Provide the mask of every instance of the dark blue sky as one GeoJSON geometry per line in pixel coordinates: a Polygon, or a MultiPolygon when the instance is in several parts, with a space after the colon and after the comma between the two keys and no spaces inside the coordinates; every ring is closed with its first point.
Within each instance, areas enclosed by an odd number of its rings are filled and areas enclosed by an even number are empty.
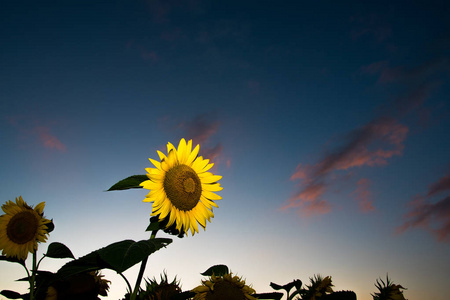
{"type": "MultiPolygon", "coordinates": [[[[0,118],[2,202],[21,196],[32,205],[46,200],[46,216],[54,219],[56,227],[50,241],[64,242],[79,256],[123,238],[144,239],[151,204],[142,202],[146,191],[103,193],[120,178],[143,173],[167,142],[177,143],[182,136],[200,144],[200,153],[216,162],[215,172],[223,176],[222,199],[211,223],[198,236],[177,241],[154,256],[147,275],[158,276],[165,268],[170,276],[178,275],[187,290],[200,283],[200,273],[213,264],[224,263],[252,284],[258,292],[270,292],[270,280],[282,284],[298,278],[305,282],[316,273],[332,276],[337,289],[352,289],[363,300],[371,299],[375,280],[388,272],[394,281],[408,288],[404,295],[411,300],[427,298],[443,300],[450,258],[448,248],[450,237],[450,138],[450,82],[450,6],[447,1],[375,2],[343,1],[189,1],[9,1],[0,5],[0,118]],[[190,255],[179,255],[190,248],[190,255]]],[[[19,273],[0,278],[0,289],[12,289],[13,280],[24,276],[19,273]]],[[[113,280],[111,299],[116,299],[125,292],[120,277],[113,280]]],[[[48,263],[48,269],[56,270],[59,265],[48,263]]]]}

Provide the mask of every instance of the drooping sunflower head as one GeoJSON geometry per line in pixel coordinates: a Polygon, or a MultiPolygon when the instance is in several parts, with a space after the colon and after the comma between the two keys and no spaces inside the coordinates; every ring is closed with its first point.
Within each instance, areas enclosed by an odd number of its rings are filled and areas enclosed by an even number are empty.
{"type": "Polygon", "coordinates": [[[25,202],[23,200],[21,196],[16,199],[15,203],[9,200],[1,207],[5,214],[0,216],[0,248],[3,254],[9,257],[15,257],[19,259],[25,260],[29,253],[36,251],[38,242],[46,242],[49,233],[52,226],[52,221],[44,218],[43,213],[45,202],[39,203],[34,209],[25,202]]]}
{"type": "Polygon", "coordinates": [[[222,276],[217,276],[213,275],[207,280],[203,280],[201,285],[193,289],[194,294],[195,292],[194,300],[231,300],[229,299],[238,300],[256,300],[256,298],[251,295],[255,294],[255,290],[249,286],[245,284],[245,280],[237,276],[232,276],[234,274],[230,273],[222,276]]]}
{"type": "Polygon", "coordinates": [[[182,138],[177,149],[170,143],[167,144],[167,156],[158,150],[157,152],[161,161],[150,159],[155,168],[146,168],[148,180],[144,181],[140,185],[144,188],[151,190],[147,195],[144,202],[153,202],[152,212],[151,216],[158,216],[159,221],[167,220],[166,229],[175,224],[178,231],[187,233],[190,228],[192,235],[199,231],[197,223],[201,225],[204,230],[206,226],[206,220],[210,221],[213,216],[212,207],[219,207],[214,201],[222,199],[223,198],[214,193],[223,189],[218,182],[222,177],[208,172],[214,164],[198,155],[199,149],[199,144],[192,150],[192,139],[187,142],[182,138]]]}

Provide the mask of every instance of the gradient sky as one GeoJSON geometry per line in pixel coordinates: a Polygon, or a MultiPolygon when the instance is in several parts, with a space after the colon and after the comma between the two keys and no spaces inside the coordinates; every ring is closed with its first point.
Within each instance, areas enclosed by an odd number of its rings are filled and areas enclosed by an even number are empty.
{"type": "MultiPolygon", "coordinates": [[[[167,142],[177,143],[182,136],[200,144],[200,153],[216,162],[214,172],[222,176],[222,199],[204,233],[178,240],[151,256],[144,276],[155,277],[165,270],[172,279],[176,274],[185,290],[196,287],[203,278],[200,274],[213,264],[226,264],[259,292],[271,292],[270,281],[283,284],[297,278],[306,283],[314,274],[331,275],[336,290],[354,290],[360,300],[371,300],[376,278],[388,276],[409,290],[404,291],[407,299],[448,299],[450,220],[450,6],[448,1],[371,1],[152,1],[9,1],[0,5],[0,155],[1,203],[21,195],[31,205],[46,201],[45,215],[56,224],[48,242],[60,241],[70,247],[76,258],[121,239],[145,240],[151,203],[143,203],[147,190],[105,192],[111,185],[130,175],[143,173],[167,142]]],[[[2,262],[0,271],[0,289],[26,290],[26,284],[13,281],[26,275],[20,266],[2,262]]],[[[112,283],[109,299],[119,299],[125,292],[125,282],[111,271],[103,272],[112,283]]],[[[44,260],[41,268],[55,271],[68,260],[44,260]]],[[[133,283],[138,271],[136,266],[125,273],[133,283]]],[[[46,244],[41,244],[39,253],[45,252],[46,244]]]]}

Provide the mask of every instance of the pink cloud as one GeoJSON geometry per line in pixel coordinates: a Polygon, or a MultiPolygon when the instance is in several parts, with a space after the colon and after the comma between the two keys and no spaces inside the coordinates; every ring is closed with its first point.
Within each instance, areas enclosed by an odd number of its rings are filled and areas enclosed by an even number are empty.
{"type": "Polygon", "coordinates": [[[25,141],[30,140],[30,137],[36,137],[40,144],[44,147],[50,149],[55,149],[64,152],[67,150],[66,146],[56,136],[51,133],[51,126],[36,125],[40,123],[38,120],[31,121],[32,118],[26,116],[20,115],[15,116],[8,116],[5,118],[7,122],[18,130],[20,140],[24,142],[25,141]]]}
{"type": "Polygon", "coordinates": [[[450,176],[448,175],[447,175],[438,180],[438,181],[430,186],[427,195],[428,197],[433,196],[440,193],[445,191],[450,190],[450,176]]]}
{"type": "Polygon", "coordinates": [[[450,192],[450,176],[446,175],[430,186],[425,196],[418,195],[408,204],[411,208],[409,212],[404,215],[405,222],[401,226],[397,227],[396,232],[401,234],[410,229],[419,228],[426,230],[436,238],[439,242],[450,242],[450,192]],[[431,198],[445,192],[449,193],[443,198],[437,201],[433,201],[431,198]]]}
{"type": "Polygon", "coordinates": [[[179,126],[185,131],[185,135],[188,139],[192,139],[194,144],[202,144],[206,142],[210,137],[216,133],[220,125],[218,121],[214,120],[212,115],[210,118],[208,114],[203,114],[195,117],[193,120],[179,124],[179,126]]]}
{"type": "Polygon", "coordinates": [[[364,126],[349,133],[345,139],[343,145],[327,154],[320,162],[316,164],[312,171],[314,177],[322,177],[335,170],[346,170],[354,167],[382,165],[387,163],[387,159],[396,155],[401,155],[404,147],[403,143],[408,132],[408,128],[392,119],[385,118],[381,118],[368,123],[364,126]]]}
{"type": "Polygon", "coordinates": [[[298,165],[294,174],[289,178],[293,181],[297,179],[306,179],[307,177],[305,168],[303,168],[301,164],[298,164],[298,165]]]}
{"type": "Polygon", "coordinates": [[[311,217],[316,215],[320,215],[327,214],[331,212],[331,206],[328,202],[324,200],[319,200],[321,201],[315,201],[307,203],[305,205],[303,209],[298,211],[298,214],[302,217],[311,217]]]}
{"type": "Polygon", "coordinates": [[[437,74],[442,73],[448,73],[450,70],[450,60],[445,57],[444,58],[440,58],[429,60],[419,65],[411,67],[401,66],[403,65],[392,67],[390,66],[389,62],[385,60],[372,63],[361,67],[361,72],[364,73],[373,75],[378,74],[378,83],[386,84],[396,82],[406,84],[410,84],[414,82],[427,82],[437,74]]]}
{"type": "MultiPolygon", "coordinates": [[[[388,163],[388,159],[394,156],[402,155],[404,146],[403,143],[406,138],[409,128],[393,119],[387,118],[379,118],[368,123],[364,126],[356,129],[347,134],[342,140],[340,147],[336,147],[327,151],[323,157],[316,163],[312,165],[305,165],[299,164],[291,177],[292,181],[300,180],[299,189],[288,199],[288,203],[281,208],[284,209],[297,207],[301,210],[307,210],[309,215],[327,213],[331,212],[331,206],[323,198],[329,186],[335,183],[339,180],[339,176],[335,176],[336,171],[347,171],[353,168],[366,166],[373,167],[379,165],[384,165],[388,163]],[[323,209],[309,209],[319,207],[323,209]],[[304,205],[308,202],[308,206],[304,205]]],[[[373,210],[372,201],[369,199],[370,193],[368,189],[369,182],[364,180],[359,182],[356,196],[359,200],[360,209],[365,212],[373,210]]]]}
{"type": "Polygon", "coordinates": [[[227,168],[230,168],[231,166],[231,159],[227,159],[226,164],[227,168]]]}
{"type": "Polygon", "coordinates": [[[194,145],[200,144],[200,150],[199,155],[204,157],[215,163],[214,169],[217,165],[217,164],[221,163],[223,158],[222,155],[223,147],[221,143],[217,143],[212,146],[210,140],[212,136],[216,134],[220,125],[220,122],[216,120],[214,114],[204,114],[196,116],[194,119],[186,122],[179,123],[177,127],[183,130],[183,135],[187,140],[192,139],[194,145]]]}
{"type": "Polygon", "coordinates": [[[372,194],[369,189],[370,184],[370,180],[366,178],[361,178],[357,183],[357,188],[353,193],[354,196],[358,203],[359,210],[364,213],[367,213],[375,210],[375,208],[372,204],[373,200],[372,199],[372,194]]]}
{"type": "Polygon", "coordinates": [[[64,152],[66,151],[66,146],[55,136],[50,133],[50,128],[41,126],[34,128],[33,132],[35,132],[39,139],[39,140],[45,148],[54,149],[64,152]]]}

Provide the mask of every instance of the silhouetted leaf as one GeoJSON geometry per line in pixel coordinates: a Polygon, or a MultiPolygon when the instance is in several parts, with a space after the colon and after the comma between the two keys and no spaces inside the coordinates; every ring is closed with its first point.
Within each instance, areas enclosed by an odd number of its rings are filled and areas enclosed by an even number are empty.
{"type": "Polygon", "coordinates": [[[302,284],[302,282],[301,281],[297,279],[298,280],[293,280],[293,281],[287,284],[282,286],[271,282],[270,285],[273,289],[278,290],[282,289],[286,290],[286,291],[288,294],[293,287],[294,287],[298,290],[301,288],[302,284]]]}
{"type": "Polygon", "coordinates": [[[157,239],[143,240],[136,242],[128,240],[112,244],[104,249],[99,250],[100,257],[105,261],[112,266],[113,269],[119,273],[121,273],[131,267],[140,262],[153,253],[161,248],[166,246],[172,242],[172,239],[162,238],[155,238],[157,239]]]}
{"type": "Polygon", "coordinates": [[[172,242],[172,239],[162,238],[155,238],[157,239],[144,240],[137,242],[130,240],[126,240],[114,243],[98,250],[94,251],[87,255],[72,261],[64,265],[56,274],[58,278],[65,278],[83,272],[104,269],[112,269],[119,273],[121,273],[143,260],[151,254],[172,242]]]}
{"type": "Polygon", "coordinates": [[[229,270],[227,266],[225,265],[214,265],[201,274],[201,275],[206,276],[212,276],[213,274],[216,276],[221,276],[229,273],[229,270]]]}
{"type": "Polygon", "coordinates": [[[118,182],[108,189],[107,191],[122,190],[130,189],[135,188],[143,188],[139,184],[148,179],[147,175],[133,175],[131,176],[126,178],[118,182]]]}
{"type": "Polygon", "coordinates": [[[45,256],[53,258],[71,258],[75,259],[75,258],[71,251],[68,247],[61,243],[57,242],[52,242],[48,247],[47,252],[45,256]]]}
{"type": "Polygon", "coordinates": [[[278,300],[282,299],[282,298],[284,294],[282,293],[275,292],[271,293],[264,293],[252,294],[252,296],[260,300],[278,300]]]}
{"type": "Polygon", "coordinates": [[[5,261],[18,263],[22,265],[23,266],[25,266],[25,261],[20,259],[18,259],[15,257],[9,257],[2,255],[0,257],[0,261],[3,260],[5,261]]]}
{"type": "Polygon", "coordinates": [[[8,290],[2,290],[0,293],[2,295],[10,299],[23,299],[23,296],[20,294],[16,292],[8,290]]]}

